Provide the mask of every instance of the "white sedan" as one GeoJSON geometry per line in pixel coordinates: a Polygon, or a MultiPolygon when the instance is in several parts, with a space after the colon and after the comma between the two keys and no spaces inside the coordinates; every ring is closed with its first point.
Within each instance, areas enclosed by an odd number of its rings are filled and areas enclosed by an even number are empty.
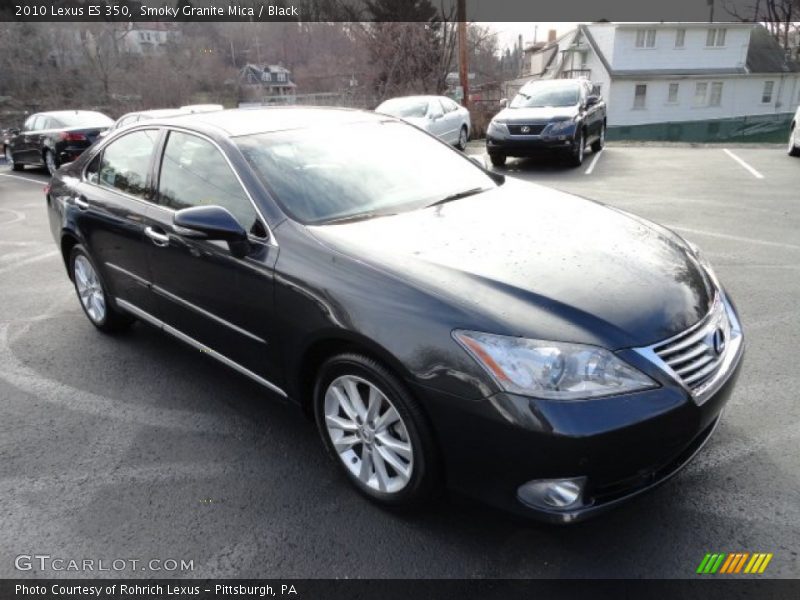
{"type": "Polygon", "coordinates": [[[471,127],[471,122],[468,110],[451,99],[443,96],[408,96],[393,98],[385,101],[376,108],[376,112],[400,118],[436,136],[445,142],[453,145],[462,150],[466,147],[471,127]]]}
{"type": "Polygon", "coordinates": [[[791,122],[788,146],[788,154],[791,156],[800,156],[800,106],[799,106],[791,122]]]}

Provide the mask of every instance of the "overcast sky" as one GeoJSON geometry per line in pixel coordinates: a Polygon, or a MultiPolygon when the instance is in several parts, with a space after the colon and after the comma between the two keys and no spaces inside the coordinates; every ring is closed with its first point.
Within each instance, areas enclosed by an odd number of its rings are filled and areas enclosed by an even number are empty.
{"type": "Polygon", "coordinates": [[[481,23],[497,32],[498,38],[498,46],[502,49],[513,46],[517,41],[520,34],[523,36],[523,44],[533,43],[535,34],[537,41],[543,41],[547,39],[547,34],[548,30],[553,29],[557,30],[557,35],[561,35],[576,27],[577,23],[573,22],[531,22],[527,23],[519,22],[494,22],[490,23],[481,23]]]}

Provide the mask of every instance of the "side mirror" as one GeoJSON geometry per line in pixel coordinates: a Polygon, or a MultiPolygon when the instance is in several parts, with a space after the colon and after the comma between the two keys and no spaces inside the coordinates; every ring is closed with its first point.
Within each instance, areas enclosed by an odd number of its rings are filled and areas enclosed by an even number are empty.
{"type": "Polygon", "coordinates": [[[173,218],[173,224],[178,232],[189,237],[211,240],[219,240],[227,242],[233,255],[240,258],[246,255],[248,250],[247,233],[235,217],[225,208],[214,205],[187,208],[177,211],[173,218]]]}
{"type": "Polygon", "coordinates": [[[443,117],[443,113],[441,112],[433,112],[428,114],[429,119],[433,121],[435,121],[443,117]]]}
{"type": "Polygon", "coordinates": [[[10,130],[10,134],[13,135],[19,135],[20,131],[20,129],[16,128],[11,128],[10,130]]]}
{"type": "Polygon", "coordinates": [[[506,108],[508,105],[508,99],[506,98],[502,98],[503,99],[500,99],[498,105],[499,103],[500,108],[506,108]]]}
{"type": "Polygon", "coordinates": [[[601,99],[599,95],[589,95],[586,99],[586,107],[590,107],[599,103],[601,99]]]}

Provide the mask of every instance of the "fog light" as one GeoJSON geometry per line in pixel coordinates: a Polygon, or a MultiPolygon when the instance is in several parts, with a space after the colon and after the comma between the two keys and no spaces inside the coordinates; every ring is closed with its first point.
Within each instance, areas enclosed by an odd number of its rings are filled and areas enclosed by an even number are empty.
{"type": "Polygon", "coordinates": [[[576,477],[578,478],[542,480],[534,480],[526,483],[518,488],[518,498],[524,503],[534,507],[550,510],[564,510],[576,508],[583,505],[583,493],[586,481],[586,477],[576,477]]]}

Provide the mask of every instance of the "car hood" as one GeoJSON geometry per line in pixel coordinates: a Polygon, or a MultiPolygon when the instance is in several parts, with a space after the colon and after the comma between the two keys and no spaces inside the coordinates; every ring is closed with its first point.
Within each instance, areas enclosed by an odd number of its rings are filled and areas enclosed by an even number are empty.
{"type": "Polygon", "coordinates": [[[712,283],[682,239],[667,229],[594,202],[532,184],[510,181],[497,189],[438,206],[387,217],[309,228],[314,236],[335,249],[392,274],[429,293],[448,299],[460,315],[469,314],[478,317],[475,322],[453,323],[453,327],[491,327],[494,333],[601,345],[613,349],[648,345],[681,332],[701,319],[710,309],[714,293],[712,283]]]}
{"type": "Polygon", "coordinates": [[[548,121],[554,119],[570,119],[575,117],[578,113],[578,106],[568,106],[566,107],[542,107],[520,108],[505,108],[493,118],[496,120],[503,120],[511,122],[530,121],[548,121]]]}

